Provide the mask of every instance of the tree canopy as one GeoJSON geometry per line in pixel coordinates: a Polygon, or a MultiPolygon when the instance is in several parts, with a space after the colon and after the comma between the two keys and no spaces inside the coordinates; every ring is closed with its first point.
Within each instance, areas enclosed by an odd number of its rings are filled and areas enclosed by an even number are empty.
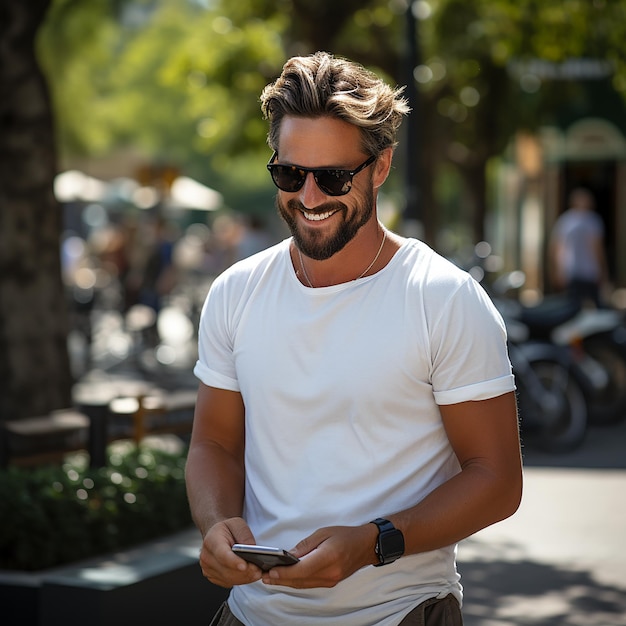
{"type": "Polygon", "coordinates": [[[0,0],[0,86],[2,93],[0,124],[0,198],[0,331],[3,415],[32,414],[59,407],[69,396],[70,375],[65,345],[67,326],[58,256],[61,220],[51,189],[58,167],[56,155],[98,160],[121,150],[133,149],[148,163],[172,166],[219,189],[233,208],[240,210],[259,201],[271,211],[273,188],[263,166],[269,155],[258,100],[262,87],[277,76],[286,58],[322,49],[361,62],[415,95],[411,124],[406,125],[394,180],[385,186],[403,204],[402,179],[419,181],[419,208],[427,241],[432,243],[443,219],[469,223],[474,241],[481,239],[487,202],[485,171],[490,158],[501,153],[516,129],[532,129],[563,116],[573,118],[609,111],[609,104],[619,100],[617,123],[623,129],[626,83],[626,0],[286,0],[31,0],[0,0]],[[43,69],[52,93],[51,105],[39,67],[43,69]],[[39,68],[33,53],[36,32],[39,68]]]}
{"type": "Polygon", "coordinates": [[[399,85],[415,78],[419,96],[417,136],[407,138],[407,150],[425,151],[429,158],[419,160],[423,214],[437,212],[437,189],[426,188],[447,168],[455,168],[465,185],[466,216],[480,232],[485,201],[484,170],[488,159],[501,152],[516,129],[536,127],[555,113],[568,97],[582,97],[575,84],[553,88],[560,65],[570,59],[592,59],[604,63],[615,91],[626,97],[626,2],[601,0],[421,0],[408,4],[406,0],[322,0],[312,3],[305,0],[240,0],[185,0],[119,0],[115,3],[55,0],[40,36],[41,57],[53,88],[62,154],[99,156],[126,144],[140,150],[149,161],[172,163],[207,183],[220,187],[235,205],[252,193],[271,189],[262,164],[267,157],[266,128],[257,105],[262,86],[277,76],[286,57],[322,49],[360,61],[399,85]],[[414,12],[420,58],[407,60],[415,67],[412,78],[407,71],[406,11],[414,12]]]}

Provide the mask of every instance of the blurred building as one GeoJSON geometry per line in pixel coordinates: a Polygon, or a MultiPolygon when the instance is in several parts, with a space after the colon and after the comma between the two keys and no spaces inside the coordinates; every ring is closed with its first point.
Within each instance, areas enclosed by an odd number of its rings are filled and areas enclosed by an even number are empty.
{"type": "Polygon", "coordinates": [[[558,216],[566,209],[569,192],[576,187],[587,187],[596,199],[596,209],[605,223],[606,247],[611,279],[617,289],[626,289],[626,196],[626,102],[611,86],[611,66],[606,62],[578,59],[561,65],[539,62],[518,71],[521,80],[533,78],[538,89],[543,81],[560,81],[564,89],[575,82],[577,93],[582,95],[563,106],[551,123],[541,126],[536,133],[518,133],[511,141],[509,150],[496,166],[492,184],[499,218],[491,227],[491,237],[506,254],[506,267],[523,269],[527,276],[527,286],[541,293],[550,290],[545,263],[549,235],[558,216]]]}

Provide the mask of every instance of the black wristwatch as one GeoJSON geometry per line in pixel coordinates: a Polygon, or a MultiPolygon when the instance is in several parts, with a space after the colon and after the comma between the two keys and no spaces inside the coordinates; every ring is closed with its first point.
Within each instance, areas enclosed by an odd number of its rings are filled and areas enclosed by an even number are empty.
{"type": "Polygon", "coordinates": [[[382,518],[377,518],[371,522],[378,527],[379,533],[375,548],[375,552],[380,562],[374,566],[378,567],[392,563],[401,557],[404,553],[405,547],[404,538],[402,532],[394,527],[390,521],[382,518]]]}

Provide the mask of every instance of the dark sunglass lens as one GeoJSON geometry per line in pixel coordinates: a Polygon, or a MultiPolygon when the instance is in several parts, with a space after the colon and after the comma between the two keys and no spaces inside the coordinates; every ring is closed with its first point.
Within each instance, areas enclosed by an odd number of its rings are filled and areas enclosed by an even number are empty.
{"type": "Polygon", "coordinates": [[[277,187],[284,191],[291,192],[298,191],[303,185],[305,177],[305,172],[297,168],[290,166],[274,165],[271,171],[273,179],[277,187]]]}
{"type": "Polygon", "coordinates": [[[321,170],[316,172],[315,179],[319,186],[325,194],[335,196],[340,195],[344,195],[350,191],[351,185],[351,177],[349,172],[345,170],[321,170]]]}

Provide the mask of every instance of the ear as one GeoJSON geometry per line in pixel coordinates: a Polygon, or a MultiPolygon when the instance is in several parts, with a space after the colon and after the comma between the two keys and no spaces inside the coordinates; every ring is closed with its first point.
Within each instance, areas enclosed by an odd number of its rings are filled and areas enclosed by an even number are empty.
{"type": "Polygon", "coordinates": [[[393,153],[393,148],[390,147],[384,150],[379,156],[374,165],[375,167],[373,177],[374,188],[379,188],[384,183],[388,176],[391,168],[393,153]]]}

